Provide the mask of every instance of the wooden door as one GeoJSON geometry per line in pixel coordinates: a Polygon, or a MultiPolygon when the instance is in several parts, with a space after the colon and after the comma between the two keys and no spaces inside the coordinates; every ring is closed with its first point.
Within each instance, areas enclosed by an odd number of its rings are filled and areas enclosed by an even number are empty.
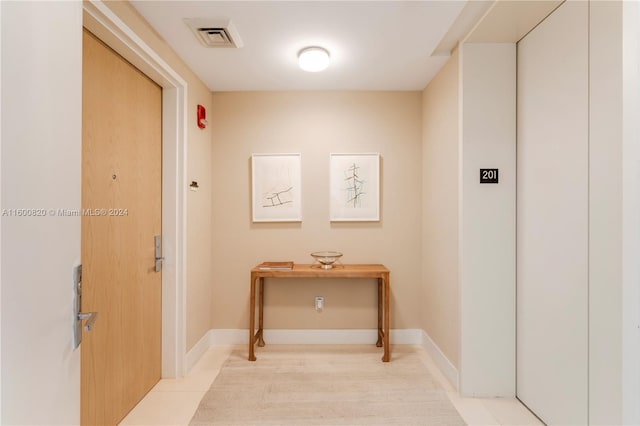
{"type": "Polygon", "coordinates": [[[517,396],[547,424],[588,424],[588,116],[588,6],[586,2],[570,1],[564,3],[518,43],[517,171],[517,396]]]}
{"type": "Polygon", "coordinates": [[[161,372],[161,273],[154,270],[155,251],[154,236],[161,234],[161,127],[162,89],[85,29],[83,37],[83,135],[82,158],[82,311],[100,313],[93,331],[84,331],[81,352],[81,423],[85,425],[117,424],[159,380],[161,372]]]}

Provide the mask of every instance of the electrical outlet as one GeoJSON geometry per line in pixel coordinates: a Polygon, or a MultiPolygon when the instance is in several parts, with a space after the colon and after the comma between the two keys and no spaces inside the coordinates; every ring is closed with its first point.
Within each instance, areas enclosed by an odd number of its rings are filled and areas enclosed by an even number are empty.
{"type": "Polygon", "coordinates": [[[321,313],[323,311],[324,305],[324,297],[322,296],[316,296],[315,299],[315,310],[319,313],[321,313]]]}

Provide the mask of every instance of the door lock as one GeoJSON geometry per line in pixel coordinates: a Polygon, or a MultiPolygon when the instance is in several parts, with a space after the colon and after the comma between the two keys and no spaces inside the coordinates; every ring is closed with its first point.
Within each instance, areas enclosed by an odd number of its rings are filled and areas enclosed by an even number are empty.
{"type": "Polygon", "coordinates": [[[91,312],[85,313],[81,312],[82,302],[81,304],[82,296],[82,265],[78,265],[73,268],[74,296],[74,314],[75,316],[74,321],[73,340],[74,348],[78,348],[82,340],[83,321],[88,320],[84,326],[84,331],[92,331],[98,316],[98,312],[91,312]]]}

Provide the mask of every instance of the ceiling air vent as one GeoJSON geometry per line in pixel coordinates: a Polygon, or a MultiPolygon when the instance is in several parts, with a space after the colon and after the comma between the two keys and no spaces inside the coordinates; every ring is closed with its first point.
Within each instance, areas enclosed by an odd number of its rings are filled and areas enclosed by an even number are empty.
{"type": "Polygon", "coordinates": [[[211,48],[237,48],[242,47],[242,42],[238,33],[231,21],[227,19],[203,19],[198,18],[194,19],[183,19],[195,35],[198,40],[203,46],[211,48]]]}
{"type": "Polygon", "coordinates": [[[197,33],[201,43],[207,47],[235,47],[235,46],[231,38],[227,32],[224,28],[198,28],[197,33]]]}

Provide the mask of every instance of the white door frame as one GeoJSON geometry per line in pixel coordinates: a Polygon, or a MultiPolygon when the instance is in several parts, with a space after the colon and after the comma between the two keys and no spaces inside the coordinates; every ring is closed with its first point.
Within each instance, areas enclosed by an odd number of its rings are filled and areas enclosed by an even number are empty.
{"type": "MultiPolygon", "coordinates": [[[[2,420],[2,369],[2,355],[1,357],[2,349],[1,327],[2,309],[2,300],[1,293],[2,295],[1,268],[2,260],[1,249],[1,243],[0,245],[0,423],[2,420]]],[[[1,142],[2,116],[1,105],[2,83],[1,85],[2,77],[2,49],[1,30],[0,32],[0,140],[1,142]]],[[[0,22],[2,22],[2,2],[0,2],[0,22]]],[[[2,240],[2,228],[0,225],[0,243],[2,240]]],[[[0,188],[2,187],[1,184],[1,166],[0,169],[0,188]]],[[[0,165],[1,163],[1,147],[0,145],[0,165]]],[[[0,194],[0,201],[1,199],[1,192],[0,194]]]]}
{"type": "Polygon", "coordinates": [[[83,1],[83,25],[109,46],[130,62],[163,88],[162,103],[162,159],[162,222],[164,261],[162,279],[162,378],[180,377],[184,376],[184,362],[186,351],[185,313],[186,249],[185,239],[186,231],[186,200],[184,194],[184,187],[186,180],[186,148],[187,82],[112,11],[100,0],[83,1]]]}

